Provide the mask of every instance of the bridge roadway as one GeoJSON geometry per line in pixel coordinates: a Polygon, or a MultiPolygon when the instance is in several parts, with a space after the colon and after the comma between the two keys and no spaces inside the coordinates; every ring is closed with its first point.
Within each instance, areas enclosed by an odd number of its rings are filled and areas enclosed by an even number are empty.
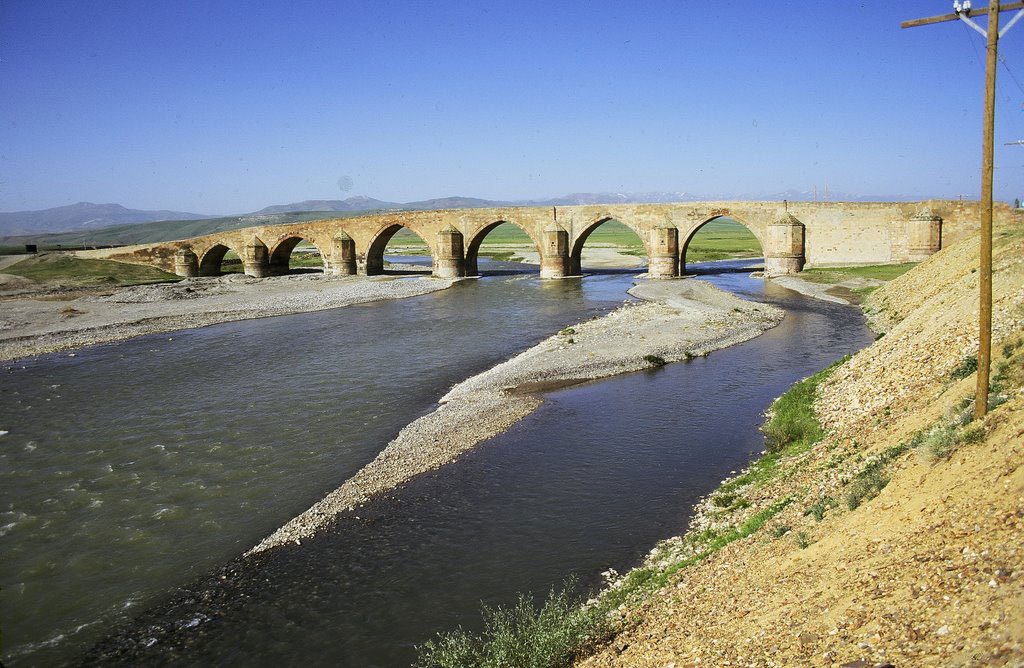
{"type": "MultiPolygon", "coordinates": [[[[340,275],[383,273],[384,251],[390,239],[402,226],[414,232],[429,245],[436,277],[476,276],[478,251],[487,234],[503,222],[513,224],[527,233],[540,254],[541,278],[558,278],[581,274],[581,251],[589,235],[603,223],[614,219],[634,230],[646,247],[651,278],[669,278],[685,274],[687,248],[696,231],[715,218],[728,217],[746,226],[761,243],[768,275],[796,273],[805,267],[897,263],[921,260],[979,228],[980,208],[977,201],[932,200],[913,202],[802,202],[748,201],[493,208],[393,212],[357,217],[318,220],[292,224],[255,226],[183,240],[123,248],[109,259],[156,266],[183,276],[218,276],[225,254],[231,249],[241,258],[246,275],[260,277],[287,272],[290,254],[303,239],[319,249],[326,273],[340,275]]],[[[1004,203],[995,205],[995,222],[1024,222],[1024,218],[1004,203]]]]}

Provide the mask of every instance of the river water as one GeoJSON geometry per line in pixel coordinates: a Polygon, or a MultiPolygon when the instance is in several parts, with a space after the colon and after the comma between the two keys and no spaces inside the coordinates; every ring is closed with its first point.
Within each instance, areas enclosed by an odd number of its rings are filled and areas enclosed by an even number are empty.
{"type": "Polygon", "coordinates": [[[745,297],[777,303],[788,311],[782,325],[750,342],[693,361],[550,393],[540,410],[451,465],[343,517],[335,528],[297,548],[274,550],[243,571],[229,561],[368,463],[404,424],[429,411],[449,386],[530,346],[558,329],[614,308],[625,298],[633,273],[598,274],[582,280],[540,281],[530,272],[465,281],[441,293],[322,312],[233,323],[85,349],[73,358],[56,354],[5,368],[0,394],[0,479],[0,583],[5,658],[13,665],[45,665],[72,660],[119,626],[91,655],[91,659],[263,664],[292,663],[375,666],[408,665],[416,645],[454,626],[479,627],[479,603],[509,603],[521,591],[544,592],[575,571],[587,585],[608,566],[624,571],[657,540],[684,530],[690,504],[760,449],[759,414],[786,386],[871,341],[857,309],[810,300],[724,265],[708,279],[745,297]]]}

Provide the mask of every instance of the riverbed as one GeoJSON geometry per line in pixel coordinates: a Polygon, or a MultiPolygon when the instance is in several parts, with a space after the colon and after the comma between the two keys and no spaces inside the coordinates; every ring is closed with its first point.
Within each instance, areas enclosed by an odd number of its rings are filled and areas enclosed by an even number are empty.
{"type": "Polygon", "coordinates": [[[77,358],[45,357],[4,373],[3,438],[5,552],[3,606],[5,649],[12,665],[71,660],[119,624],[129,624],[94,651],[92,658],[270,663],[318,660],[363,665],[397,665],[413,657],[412,646],[456,624],[479,625],[478,602],[507,603],[521,590],[543,591],[575,570],[588,582],[610,565],[622,570],[658,539],[684,528],[689,504],[760,448],[757,413],[791,382],[871,340],[856,310],[806,299],[741,273],[722,273],[711,280],[753,298],[776,301],[789,312],[782,325],[755,340],[685,363],[552,393],[536,413],[453,464],[343,517],[333,530],[298,547],[271,551],[251,569],[217,569],[365,464],[405,424],[430,410],[446,388],[571,323],[607,312],[625,300],[632,273],[609,273],[572,281],[539,281],[534,274],[513,274],[464,282],[440,293],[325,312],[229,324],[86,349],[77,358]],[[167,593],[192,580],[195,596],[167,593]],[[139,624],[128,620],[165,597],[139,624]],[[39,471],[30,481],[5,472],[39,471]],[[100,405],[92,399],[99,387],[107,399],[100,405]]]}

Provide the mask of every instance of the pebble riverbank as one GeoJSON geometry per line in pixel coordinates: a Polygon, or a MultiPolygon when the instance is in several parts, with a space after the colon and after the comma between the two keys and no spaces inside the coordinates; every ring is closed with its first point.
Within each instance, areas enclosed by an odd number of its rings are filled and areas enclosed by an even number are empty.
{"type": "Polygon", "coordinates": [[[321,274],[303,274],[257,279],[238,274],[230,274],[221,277],[186,279],[179,282],[136,286],[100,293],[95,292],[70,300],[64,298],[21,296],[5,299],[0,317],[0,362],[9,360],[128,339],[141,335],[170,332],[226,322],[337,308],[367,302],[416,296],[448,288],[460,279],[440,279],[427,276],[407,277],[383,276],[326,277],[321,274]]]}
{"type": "Polygon", "coordinates": [[[480,442],[497,435],[533,411],[542,401],[532,393],[623,373],[652,368],[660,357],[666,363],[698,356],[753,338],[781,322],[784,312],[776,307],[742,300],[701,280],[642,282],[628,292],[645,302],[627,302],[611,314],[568,328],[511,359],[454,386],[443,398],[438,409],[406,426],[374,460],[336,490],[246,552],[247,557],[276,546],[298,542],[328,525],[338,513],[356,508],[372,496],[401,485],[417,474],[443,466],[480,442]]]}

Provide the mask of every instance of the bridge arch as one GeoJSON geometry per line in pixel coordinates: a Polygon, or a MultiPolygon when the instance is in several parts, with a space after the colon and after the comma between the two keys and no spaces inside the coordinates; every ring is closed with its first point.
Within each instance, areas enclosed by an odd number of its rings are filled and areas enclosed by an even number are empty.
{"type": "Polygon", "coordinates": [[[404,223],[392,223],[381,227],[374,235],[367,249],[365,257],[365,273],[370,276],[384,273],[384,251],[395,234],[404,228],[416,234],[426,245],[432,259],[432,265],[436,266],[437,260],[435,249],[428,239],[428,235],[412,226],[404,223]]]}
{"type": "Polygon", "coordinates": [[[503,224],[511,224],[526,234],[529,238],[539,256],[541,245],[528,228],[512,220],[501,219],[481,226],[472,232],[466,248],[466,255],[465,264],[467,277],[478,275],[477,259],[480,248],[485,237],[496,228],[503,224]]]}
{"type": "Polygon", "coordinates": [[[281,237],[270,246],[269,258],[271,275],[278,275],[288,274],[291,270],[291,260],[293,251],[301,242],[305,241],[315,247],[320,257],[320,269],[326,273],[327,263],[327,257],[321,244],[314,240],[312,235],[305,232],[288,233],[281,237]]]}
{"type": "Polygon", "coordinates": [[[685,274],[687,253],[691,242],[699,230],[703,228],[708,224],[712,222],[724,219],[732,221],[741,225],[749,231],[756,239],[761,249],[763,258],[767,252],[766,241],[762,232],[758,227],[752,225],[740,218],[730,212],[724,212],[708,217],[698,224],[685,231],[685,237],[681,239],[680,246],[679,271],[680,275],[685,274]]]}
{"type": "Polygon", "coordinates": [[[218,276],[222,274],[222,266],[225,256],[229,251],[234,253],[238,256],[240,261],[243,256],[239,249],[226,242],[216,242],[199,254],[199,276],[218,276]]]}
{"type": "Polygon", "coordinates": [[[651,251],[648,238],[642,229],[638,227],[631,221],[618,218],[613,215],[603,214],[589,221],[571,243],[569,254],[569,268],[570,274],[577,275],[582,272],[582,264],[581,260],[583,247],[591,234],[602,225],[610,221],[620,222],[634,232],[641,242],[648,259],[651,255],[651,251]]]}

